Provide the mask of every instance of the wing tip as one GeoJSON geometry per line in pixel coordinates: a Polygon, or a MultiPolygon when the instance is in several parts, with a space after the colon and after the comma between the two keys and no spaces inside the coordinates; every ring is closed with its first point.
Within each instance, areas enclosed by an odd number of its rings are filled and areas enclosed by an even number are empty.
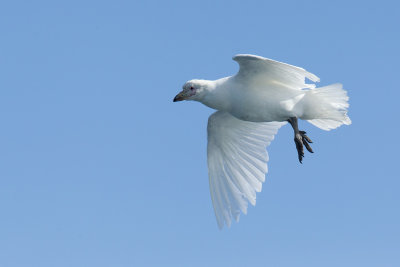
{"type": "Polygon", "coordinates": [[[240,59],[242,58],[246,58],[252,60],[260,60],[258,59],[265,60],[271,60],[269,59],[261,56],[250,54],[237,54],[231,58],[235,61],[241,60],[240,59]]]}
{"type": "Polygon", "coordinates": [[[314,74],[309,72],[305,70],[306,73],[304,74],[306,74],[305,77],[314,82],[320,82],[320,78],[314,74]]]}

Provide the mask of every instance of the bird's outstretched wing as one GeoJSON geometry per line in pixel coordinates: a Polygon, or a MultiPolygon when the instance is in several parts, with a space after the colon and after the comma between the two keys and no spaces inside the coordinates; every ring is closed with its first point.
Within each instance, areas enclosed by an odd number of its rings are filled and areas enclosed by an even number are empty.
{"type": "Polygon", "coordinates": [[[233,59],[239,63],[240,67],[239,71],[236,75],[237,78],[250,83],[255,84],[259,83],[265,85],[272,84],[270,85],[276,84],[289,87],[294,89],[315,88],[315,84],[305,84],[305,77],[314,82],[320,82],[318,77],[302,68],[265,58],[260,56],[240,54],[233,57],[233,59]]]}
{"type": "Polygon", "coordinates": [[[261,191],[267,169],[268,155],[266,148],[274,138],[279,128],[287,122],[272,122],[258,123],[239,120],[226,112],[218,111],[210,116],[208,122],[208,145],[207,149],[208,157],[209,182],[212,201],[219,228],[221,229],[225,223],[230,226],[233,217],[238,222],[241,211],[246,214],[249,201],[254,206],[256,202],[256,193],[261,191]]]}

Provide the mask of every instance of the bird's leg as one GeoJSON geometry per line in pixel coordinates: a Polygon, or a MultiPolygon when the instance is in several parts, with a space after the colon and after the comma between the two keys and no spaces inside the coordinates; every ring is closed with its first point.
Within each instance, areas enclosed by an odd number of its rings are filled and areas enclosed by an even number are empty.
{"type": "Polygon", "coordinates": [[[298,126],[298,121],[297,117],[292,117],[288,119],[288,121],[291,125],[294,131],[294,139],[296,146],[296,150],[297,148],[299,162],[302,163],[302,160],[304,156],[304,152],[303,145],[305,146],[307,150],[311,153],[313,153],[313,151],[309,144],[310,143],[312,143],[311,139],[307,136],[305,131],[299,131],[298,126]]]}

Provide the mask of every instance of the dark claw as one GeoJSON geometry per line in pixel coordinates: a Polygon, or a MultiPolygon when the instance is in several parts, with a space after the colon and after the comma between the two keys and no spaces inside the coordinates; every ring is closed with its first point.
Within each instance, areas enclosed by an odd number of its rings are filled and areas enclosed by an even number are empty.
{"type": "Polygon", "coordinates": [[[299,162],[302,163],[302,160],[304,156],[303,142],[302,138],[303,139],[301,135],[300,134],[296,134],[296,135],[294,139],[296,146],[296,150],[297,148],[299,162]]]}
{"type": "Polygon", "coordinates": [[[296,117],[290,117],[287,121],[290,123],[294,131],[295,135],[294,142],[295,140],[296,147],[298,154],[298,158],[300,163],[302,163],[302,160],[304,156],[304,150],[303,146],[305,146],[307,150],[311,153],[314,153],[309,143],[312,143],[311,139],[307,136],[305,131],[299,131],[298,126],[298,118],[296,117]]]}
{"type": "Polygon", "coordinates": [[[299,133],[295,135],[294,142],[295,140],[296,147],[298,154],[298,158],[300,163],[302,163],[302,160],[304,156],[304,150],[303,145],[310,153],[314,153],[309,143],[312,143],[310,139],[306,134],[307,133],[303,131],[299,131],[299,133]]]}
{"type": "Polygon", "coordinates": [[[310,145],[309,144],[309,143],[313,143],[312,142],[305,133],[307,132],[301,131],[300,130],[300,135],[301,133],[303,143],[306,148],[310,153],[314,153],[310,145]]]}
{"type": "Polygon", "coordinates": [[[303,138],[309,143],[313,143],[309,137],[307,136],[305,131],[299,131],[303,138]]]}
{"type": "Polygon", "coordinates": [[[310,153],[314,153],[311,147],[307,142],[308,141],[304,141],[303,139],[303,143],[306,148],[310,153]]]}

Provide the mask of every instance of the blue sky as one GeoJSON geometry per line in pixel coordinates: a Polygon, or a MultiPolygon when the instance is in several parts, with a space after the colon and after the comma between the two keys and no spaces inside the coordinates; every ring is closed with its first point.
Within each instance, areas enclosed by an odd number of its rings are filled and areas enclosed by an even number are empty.
{"type": "Polygon", "coordinates": [[[394,1],[159,1],[7,1],[0,5],[0,266],[58,266],[365,266],[400,266],[399,162],[399,102],[398,70],[400,39],[399,3],[394,1]],[[303,122],[299,124],[313,140],[314,155],[307,154],[302,165],[298,163],[290,126],[283,127],[269,148],[270,160],[268,174],[262,192],[257,195],[257,205],[229,229],[218,230],[209,194],[206,160],[206,122],[212,110],[195,102],[173,103],[172,99],[186,80],[194,78],[215,79],[236,73],[238,66],[230,57],[238,53],[252,53],[303,67],[321,77],[320,85],[342,82],[349,93],[352,124],[327,133],[303,122]]]}

